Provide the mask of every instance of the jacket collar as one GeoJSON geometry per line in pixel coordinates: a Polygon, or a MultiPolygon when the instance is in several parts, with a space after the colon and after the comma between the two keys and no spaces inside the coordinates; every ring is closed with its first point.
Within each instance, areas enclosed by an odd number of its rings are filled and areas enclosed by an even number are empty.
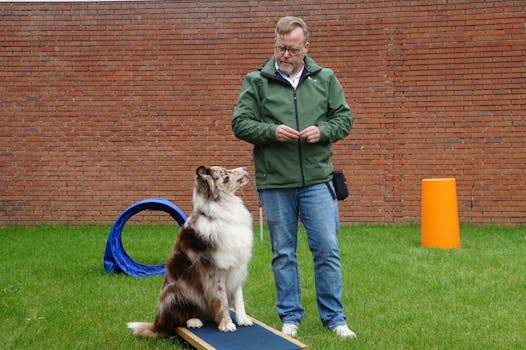
{"type": "MultiPolygon", "coordinates": [[[[262,67],[258,69],[261,71],[262,76],[269,78],[286,81],[277,71],[275,67],[275,58],[274,56],[265,61],[262,67]]],[[[307,76],[314,74],[318,72],[322,69],[314,60],[307,56],[304,56],[304,69],[300,81],[304,79],[307,76]]]]}

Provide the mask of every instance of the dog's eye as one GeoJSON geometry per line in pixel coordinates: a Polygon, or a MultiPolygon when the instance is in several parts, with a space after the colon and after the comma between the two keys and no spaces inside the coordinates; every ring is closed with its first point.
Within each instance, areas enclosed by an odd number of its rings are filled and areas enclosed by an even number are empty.
{"type": "Polygon", "coordinates": [[[223,181],[224,183],[228,183],[229,181],[229,175],[228,175],[226,176],[225,176],[223,181]]]}

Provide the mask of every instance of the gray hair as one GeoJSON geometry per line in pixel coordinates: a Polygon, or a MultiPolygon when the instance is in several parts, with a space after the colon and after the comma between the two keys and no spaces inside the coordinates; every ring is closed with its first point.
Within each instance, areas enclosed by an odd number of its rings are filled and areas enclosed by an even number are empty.
{"type": "Polygon", "coordinates": [[[280,19],[276,24],[275,33],[276,36],[289,33],[293,30],[299,27],[303,29],[304,37],[304,43],[308,42],[309,36],[309,32],[308,27],[302,18],[290,16],[285,16],[280,19]]]}

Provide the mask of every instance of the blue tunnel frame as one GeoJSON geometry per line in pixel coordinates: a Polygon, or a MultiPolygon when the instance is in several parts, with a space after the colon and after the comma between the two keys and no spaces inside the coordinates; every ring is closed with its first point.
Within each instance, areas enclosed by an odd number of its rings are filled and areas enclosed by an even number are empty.
{"type": "Polygon", "coordinates": [[[165,274],[165,265],[145,265],[137,262],[130,257],[126,252],[123,246],[121,236],[122,230],[127,221],[134,215],[142,211],[147,210],[163,211],[171,215],[181,228],[188,219],[182,210],[168,200],[161,198],[153,198],[136,202],[122,212],[113,225],[108,238],[104,258],[104,267],[107,272],[120,273],[124,273],[133,277],[145,277],[165,274]]]}

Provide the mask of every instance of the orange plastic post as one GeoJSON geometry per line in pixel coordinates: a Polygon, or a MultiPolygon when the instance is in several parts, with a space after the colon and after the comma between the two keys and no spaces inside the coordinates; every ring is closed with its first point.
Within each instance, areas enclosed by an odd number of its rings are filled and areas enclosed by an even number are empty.
{"type": "Polygon", "coordinates": [[[421,242],[423,247],[448,249],[460,247],[460,239],[456,190],[456,180],[453,178],[436,178],[432,179],[422,179],[422,186],[421,221],[421,242]]]}

